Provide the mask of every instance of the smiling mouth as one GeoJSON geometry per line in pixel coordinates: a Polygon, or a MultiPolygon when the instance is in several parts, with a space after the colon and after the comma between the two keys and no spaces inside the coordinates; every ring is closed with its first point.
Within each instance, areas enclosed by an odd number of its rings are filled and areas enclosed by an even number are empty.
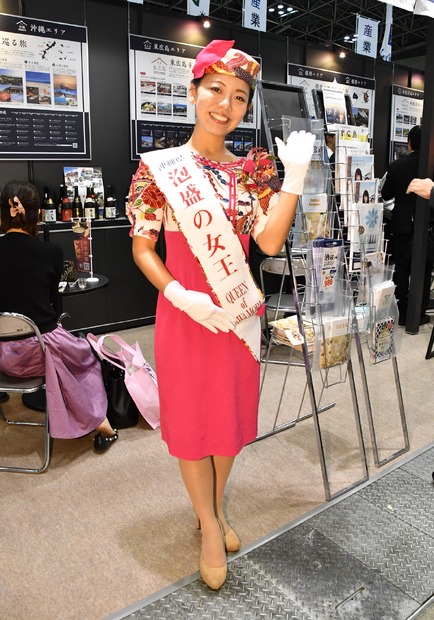
{"type": "Polygon", "coordinates": [[[229,118],[226,116],[221,115],[216,113],[211,112],[210,115],[213,119],[219,122],[225,123],[229,121],[229,118]]]}

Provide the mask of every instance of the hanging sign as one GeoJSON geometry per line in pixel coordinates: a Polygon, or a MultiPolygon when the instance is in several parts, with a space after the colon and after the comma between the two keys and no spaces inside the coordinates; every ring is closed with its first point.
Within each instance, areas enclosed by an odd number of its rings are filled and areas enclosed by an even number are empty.
{"type": "Polygon", "coordinates": [[[267,31],[266,30],[267,4],[267,0],[243,0],[243,27],[263,32],[267,31]]]}
{"type": "Polygon", "coordinates": [[[434,18],[434,0],[416,0],[414,11],[415,14],[424,15],[434,18]]]}
{"type": "Polygon", "coordinates": [[[392,49],[392,37],[393,9],[392,5],[388,4],[386,8],[386,13],[385,28],[384,32],[382,45],[380,49],[380,56],[386,61],[391,61],[392,49]]]}
{"type": "Polygon", "coordinates": [[[411,12],[414,10],[415,2],[415,0],[378,0],[384,3],[392,5],[411,12]]]}
{"type": "Polygon", "coordinates": [[[200,15],[209,16],[210,0],[188,0],[187,5],[187,14],[194,16],[202,16],[200,15]]]}
{"type": "Polygon", "coordinates": [[[378,21],[374,20],[358,15],[357,18],[357,30],[356,53],[366,56],[375,58],[377,56],[378,38],[378,21]]]}

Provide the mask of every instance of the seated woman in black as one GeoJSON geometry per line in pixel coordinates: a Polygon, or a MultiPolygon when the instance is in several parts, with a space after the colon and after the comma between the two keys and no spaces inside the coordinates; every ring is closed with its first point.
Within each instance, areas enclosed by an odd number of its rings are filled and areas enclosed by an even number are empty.
{"type": "Polygon", "coordinates": [[[1,211],[0,230],[5,233],[0,239],[0,311],[20,313],[32,319],[40,330],[46,346],[45,360],[35,337],[18,341],[0,342],[0,370],[12,376],[45,375],[50,434],[54,438],[77,438],[95,430],[99,431],[94,438],[94,446],[97,451],[105,451],[118,437],[118,433],[111,426],[106,416],[107,399],[99,362],[95,357],[86,339],[77,338],[57,323],[60,309],[58,286],[63,267],[62,249],[53,243],[41,243],[36,236],[40,200],[37,190],[32,184],[21,181],[9,181],[1,192],[1,211]]]}

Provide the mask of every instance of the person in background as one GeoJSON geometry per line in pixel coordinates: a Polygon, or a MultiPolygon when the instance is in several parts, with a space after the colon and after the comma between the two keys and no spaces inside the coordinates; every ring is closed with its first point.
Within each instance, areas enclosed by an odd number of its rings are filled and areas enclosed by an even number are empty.
{"type": "Polygon", "coordinates": [[[251,235],[263,252],[272,255],[279,253],[288,235],[313,151],[314,135],[303,131],[291,133],[285,144],[278,138],[278,154],[284,166],[285,176],[281,189],[272,157],[263,148],[255,148],[245,157],[236,157],[227,147],[225,139],[242,121],[251,103],[260,66],[252,57],[233,47],[234,41],[214,40],[200,51],[194,65],[188,100],[196,109],[196,122],[192,136],[184,146],[143,155],[130,189],[129,210],[134,261],[159,291],[155,329],[155,357],[159,388],[162,438],[167,443],[170,454],[177,458],[183,480],[198,518],[202,539],[199,567],[202,578],[209,587],[216,590],[224,583],[227,574],[226,553],[240,549],[240,540],[227,521],[223,508],[225,489],[236,455],[257,436],[261,334],[260,315],[264,310],[263,296],[253,279],[248,264],[249,239],[251,235]],[[154,249],[163,226],[167,253],[165,264],[154,249]]]}
{"type": "MultiPolygon", "coordinates": [[[[407,144],[408,156],[397,159],[389,164],[387,174],[381,192],[383,199],[388,200],[394,199],[394,207],[391,213],[391,220],[390,229],[393,236],[393,249],[392,260],[395,267],[393,279],[396,285],[395,294],[397,301],[399,313],[399,325],[406,325],[410,274],[411,270],[411,260],[413,247],[414,215],[416,203],[416,194],[406,192],[412,180],[417,177],[419,166],[419,156],[421,136],[421,125],[416,125],[409,131],[407,144]]],[[[420,325],[428,323],[431,319],[426,313],[429,302],[429,290],[424,290],[421,310],[420,325]]]]}
{"type": "Polygon", "coordinates": [[[427,249],[425,273],[423,289],[424,305],[428,308],[430,303],[430,299],[432,282],[432,272],[434,261],[434,181],[429,178],[422,179],[416,178],[411,181],[407,190],[408,194],[412,192],[429,201],[428,205],[430,211],[427,244],[427,249]]]}
{"type": "Polygon", "coordinates": [[[325,144],[327,148],[330,152],[329,157],[329,163],[331,167],[332,172],[332,176],[334,176],[335,163],[336,147],[336,133],[325,132],[325,144]]]}
{"type": "Polygon", "coordinates": [[[98,431],[94,438],[94,448],[98,451],[105,451],[118,437],[117,431],[112,428],[106,417],[107,399],[99,361],[95,357],[86,339],[75,337],[56,322],[61,311],[58,287],[63,267],[62,249],[53,243],[43,243],[36,237],[40,200],[35,186],[27,182],[12,180],[7,183],[1,193],[1,232],[5,233],[0,239],[0,311],[22,314],[31,319],[39,328],[46,346],[45,358],[35,336],[19,341],[0,341],[0,370],[11,376],[46,376],[46,394],[51,437],[65,439],[81,437],[94,430],[98,431]]]}
{"type": "MultiPolygon", "coordinates": [[[[388,255],[393,255],[393,234],[391,230],[391,220],[393,208],[395,203],[395,199],[385,200],[383,198],[381,192],[387,176],[387,170],[378,183],[378,189],[383,205],[383,224],[384,236],[388,243],[387,248],[388,255]]],[[[396,151],[395,158],[398,159],[408,155],[408,147],[404,148],[400,148],[396,151]]]]}

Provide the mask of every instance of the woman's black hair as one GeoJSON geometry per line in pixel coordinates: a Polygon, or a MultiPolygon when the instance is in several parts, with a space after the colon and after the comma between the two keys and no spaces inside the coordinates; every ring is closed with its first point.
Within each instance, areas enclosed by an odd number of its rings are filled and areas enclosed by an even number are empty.
{"type": "Polygon", "coordinates": [[[37,231],[37,226],[39,217],[40,199],[38,192],[35,186],[28,182],[16,180],[10,180],[4,187],[1,193],[0,203],[1,207],[0,228],[0,232],[6,232],[12,228],[22,229],[30,235],[35,236],[37,231]],[[11,215],[11,207],[9,200],[13,201],[16,196],[25,210],[25,214],[18,213],[14,216],[11,215]]]}

